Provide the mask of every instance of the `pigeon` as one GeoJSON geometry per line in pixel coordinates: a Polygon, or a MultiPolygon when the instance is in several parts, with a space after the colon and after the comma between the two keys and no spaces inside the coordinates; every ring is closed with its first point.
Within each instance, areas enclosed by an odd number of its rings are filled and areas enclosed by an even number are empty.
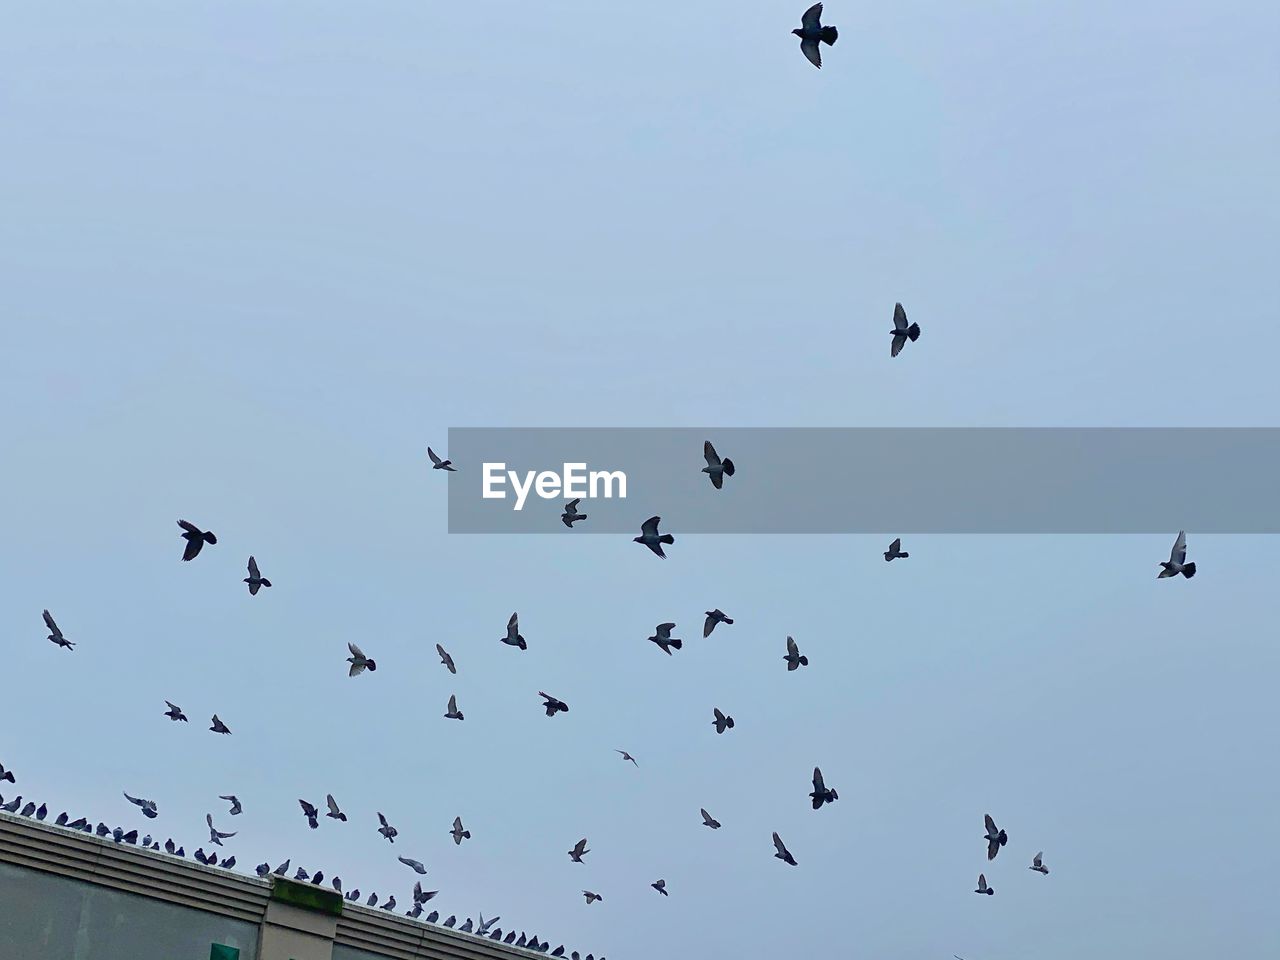
{"type": "Polygon", "coordinates": [[[215,713],[212,719],[212,724],[209,729],[213,732],[227,735],[232,734],[230,730],[219,718],[215,713]]]}
{"type": "Polygon", "coordinates": [[[909,557],[909,553],[901,551],[901,538],[896,538],[890,545],[888,549],[883,555],[886,562],[900,558],[904,559],[909,557]]]}
{"type": "Polygon", "coordinates": [[[260,588],[265,587],[270,588],[272,585],[271,581],[261,576],[257,563],[254,557],[251,555],[248,560],[247,565],[249,576],[242,581],[247,584],[250,595],[257,595],[260,588]]]}
{"type": "Polygon", "coordinates": [[[376,671],[376,662],[366,657],[356,644],[348,642],[349,651],[353,655],[346,659],[351,665],[349,672],[349,677],[354,677],[362,673],[366,668],[371,672],[376,671]]]}
{"type": "Polygon", "coordinates": [[[377,905],[378,897],[375,891],[369,897],[366,901],[366,905],[372,907],[377,905]]]}
{"type": "Polygon", "coordinates": [[[479,915],[479,921],[477,927],[477,934],[482,936],[487,935],[493,926],[501,918],[496,916],[486,921],[482,912],[479,915]]]}
{"type": "Polygon", "coordinates": [[[310,828],[314,829],[318,828],[318,819],[319,813],[316,807],[307,801],[302,799],[298,801],[310,828]]]}
{"type": "Polygon", "coordinates": [[[166,704],[168,708],[164,715],[173,721],[177,721],[188,722],[188,718],[179,707],[171,702],[166,700],[166,704]]]}
{"type": "Polygon", "coordinates": [[[664,896],[669,896],[668,892],[666,889],[666,884],[664,879],[659,879],[651,884],[651,887],[664,896]]]}
{"type": "Polygon", "coordinates": [[[673,535],[669,534],[659,535],[658,528],[660,521],[660,517],[654,516],[645,521],[642,525],[642,536],[633,538],[633,541],[644,545],[660,558],[665,559],[666,555],[662,548],[663,544],[672,545],[675,541],[673,535]]]}
{"type": "Polygon", "coordinates": [[[346,822],[347,816],[339,808],[331,794],[326,794],[326,801],[328,811],[326,817],[346,822]]]}
{"type": "Polygon", "coordinates": [[[471,839],[471,831],[464,829],[460,816],[455,818],[450,832],[456,845],[460,845],[463,839],[471,839]]]}
{"type": "Polygon", "coordinates": [[[185,849],[183,846],[179,846],[174,854],[177,858],[185,858],[185,849]]]}
{"type": "Polygon", "coordinates": [[[988,842],[987,858],[989,861],[994,860],[1001,846],[1007,844],[1007,834],[1005,830],[997,828],[995,823],[990,814],[985,814],[984,819],[986,830],[985,838],[988,842]]]}
{"type": "Polygon", "coordinates": [[[583,863],[583,857],[586,853],[590,852],[586,845],[588,840],[584,838],[578,841],[572,849],[568,851],[568,855],[574,863],[583,863]]]}
{"type": "Polygon", "coordinates": [[[893,317],[894,329],[890,331],[892,337],[891,352],[891,357],[898,357],[908,339],[914,342],[919,339],[920,329],[918,323],[908,324],[905,311],[901,303],[896,303],[893,317]]]}
{"type": "Polygon", "coordinates": [[[522,932],[521,932],[515,944],[518,947],[523,947],[526,945],[527,941],[526,935],[522,932]]]}
{"type": "Polygon", "coordinates": [[[813,792],[809,794],[814,810],[819,810],[824,803],[831,803],[839,799],[836,790],[826,788],[820,769],[815,766],[813,774],[813,792]]]}
{"type": "Polygon", "coordinates": [[[85,818],[81,817],[76,820],[68,824],[68,828],[74,830],[82,830],[86,832],[91,832],[88,822],[85,818]]]}
{"type": "Polygon", "coordinates": [[[473,931],[473,921],[468,917],[459,928],[460,932],[467,932],[469,933],[473,931]]]}
{"type": "Polygon", "coordinates": [[[501,928],[497,928],[490,936],[490,939],[496,941],[502,941],[502,932],[501,928]]]}
{"type": "Polygon", "coordinates": [[[259,878],[264,878],[270,874],[270,866],[268,862],[263,862],[255,867],[255,872],[259,878]]]}
{"type": "Polygon", "coordinates": [[[55,644],[62,648],[74,649],[75,643],[66,639],[47,609],[43,611],[43,618],[46,625],[50,632],[48,639],[55,644]]]}
{"type": "Polygon", "coordinates": [[[15,783],[16,781],[13,772],[5,768],[3,764],[0,764],[0,782],[6,782],[15,783]]]}
{"type": "Polygon", "coordinates": [[[624,761],[624,762],[629,761],[638,768],[638,764],[633,756],[626,751],[625,750],[615,749],[615,752],[619,753],[624,761]]]}
{"type": "Polygon", "coordinates": [[[137,845],[138,835],[137,830],[131,830],[126,833],[123,833],[118,840],[131,845],[137,845]]]}
{"type": "Polygon", "coordinates": [[[290,859],[286,859],[283,863],[276,867],[272,874],[280,876],[284,876],[288,871],[290,864],[290,859]]]}
{"type": "Polygon", "coordinates": [[[602,901],[603,897],[597,893],[586,890],[582,891],[587,905],[591,905],[594,901],[602,901]]]}
{"type": "Polygon", "coordinates": [[[202,848],[198,848],[193,855],[195,860],[202,865],[207,865],[209,861],[207,856],[204,852],[202,848]]]}
{"type": "Polygon", "coordinates": [[[518,623],[518,613],[513,613],[508,622],[505,637],[500,638],[502,642],[508,645],[516,646],[523,651],[527,649],[527,644],[524,637],[519,634],[518,623]]]}
{"type": "Polygon", "coordinates": [[[823,26],[820,21],[823,8],[823,3],[816,3],[802,15],[802,27],[790,31],[801,39],[801,51],[815,67],[821,69],[821,58],[819,43],[823,42],[833,46],[838,37],[837,27],[823,26]]]}
{"type": "Polygon", "coordinates": [[[381,905],[380,909],[387,911],[391,911],[395,909],[396,905],[396,899],[394,895],[391,895],[385,903],[381,905]]]}
{"type": "Polygon", "coordinates": [[[224,869],[230,870],[234,868],[236,864],[236,858],[233,854],[233,856],[222,861],[219,866],[224,869]]]}
{"type": "Polygon", "coordinates": [[[577,508],[582,498],[575,498],[565,505],[564,511],[561,515],[561,519],[565,526],[572,529],[574,523],[588,518],[587,514],[578,512],[577,508]]]}
{"type": "Polygon", "coordinates": [[[433,469],[439,470],[443,470],[451,472],[457,472],[452,465],[452,461],[447,459],[442,460],[429,446],[427,452],[433,464],[433,469]]]}
{"type": "Polygon", "coordinates": [[[721,490],[725,476],[733,477],[735,470],[733,461],[727,458],[721,460],[710,440],[704,442],[704,455],[707,465],[700,471],[708,474],[712,484],[716,490],[721,490]]]}
{"type": "Polygon", "coordinates": [[[406,912],[406,916],[416,919],[422,915],[423,908],[421,903],[414,903],[413,907],[408,911],[406,912]]]}
{"type": "Polygon", "coordinates": [[[218,831],[214,828],[211,814],[206,814],[206,821],[210,831],[210,842],[216,845],[222,846],[221,839],[230,838],[235,836],[236,832],[227,833],[218,831]]]}
{"type": "MultiPolygon", "coordinates": [[[[36,809],[36,804],[33,802],[28,802],[21,810],[20,815],[24,817],[31,817],[34,813],[36,809]]],[[[115,828],[119,831],[121,828],[115,828]]]]}
{"type": "Polygon", "coordinates": [[[235,795],[222,795],[218,797],[231,803],[229,814],[231,816],[239,815],[242,811],[242,807],[241,803],[235,795]]]}
{"type": "Polygon", "coordinates": [[[111,829],[106,826],[105,823],[99,822],[95,830],[96,835],[100,837],[104,837],[111,834],[111,829]]]}
{"type": "Polygon", "coordinates": [[[978,886],[974,892],[978,894],[984,894],[990,896],[994,895],[994,888],[990,887],[987,882],[984,874],[980,874],[978,880],[978,886]]]}
{"type": "Polygon", "coordinates": [[[772,837],[776,850],[774,857],[796,867],[797,863],[792,855],[787,849],[777,832],[773,832],[772,837]]]}
{"type": "Polygon", "coordinates": [[[1033,864],[1028,868],[1043,875],[1047,875],[1049,871],[1047,867],[1043,865],[1042,858],[1042,852],[1038,852],[1033,859],[1033,864]]]}
{"type": "Polygon", "coordinates": [[[342,882],[340,876],[333,876],[331,883],[332,888],[337,892],[342,893],[342,882]]]}
{"type": "Polygon", "coordinates": [[[563,957],[565,949],[563,945],[559,945],[555,950],[551,951],[550,956],[558,958],[563,957]]]}
{"type": "Polygon", "coordinates": [[[67,826],[69,815],[65,812],[61,812],[55,820],[55,825],[62,827],[67,826]]]}
{"type": "Polygon", "coordinates": [[[214,544],[218,543],[216,537],[212,532],[204,531],[185,520],[177,520],[178,525],[185,531],[180,535],[187,541],[182,558],[183,561],[190,561],[198,555],[205,543],[214,544]]]}
{"type": "Polygon", "coordinates": [[[672,648],[678,650],[682,649],[682,639],[671,637],[671,631],[675,628],[676,624],[672,622],[658,624],[655,629],[655,634],[647,639],[653,642],[665,653],[670,657],[672,648]]]}
{"type": "Polygon", "coordinates": [[[434,923],[438,920],[439,916],[438,912],[433,910],[426,918],[426,922],[430,923],[434,923]]]}
{"type": "Polygon", "coordinates": [[[450,928],[454,927],[456,923],[456,916],[450,915],[444,922],[442,926],[450,928]]]}
{"type": "Polygon", "coordinates": [[[503,941],[504,943],[509,944],[514,943],[516,935],[514,931],[509,931],[503,941]]]}
{"type": "Polygon", "coordinates": [[[450,654],[443,648],[441,644],[437,643],[436,649],[441,659],[441,662],[451,674],[457,674],[456,666],[450,654]]]}
{"type": "Polygon", "coordinates": [[[174,843],[171,838],[170,838],[165,841],[164,848],[165,852],[171,855],[175,853],[176,848],[174,843]]]}
{"type": "Polygon", "coordinates": [[[377,815],[381,825],[378,832],[386,838],[390,842],[394,843],[394,839],[398,834],[398,830],[389,824],[384,815],[379,811],[377,815]]]}
{"type": "Polygon", "coordinates": [[[721,823],[712,817],[705,808],[700,808],[700,812],[702,816],[704,825],[713,830],[720,829],[721,823]]]}
{"type": "MultiPolygon", "coordinates": [[[[1162,569],[1157,578],[1165,578],[1174,577],[1180,574],[1189,579],[1196,575],[1196,563],[1186,563],[1186,543],[1185,530],[1180,532],[1171,551],[1170,560],[1159,563],[1162,569]]],[[[48,616],[46,611],[46,622],[50,622],[48,616]]]]}
{"type": "Polygon", "coordinates": [[[427,872],[425,865],[419,861],[401,856],[399,856],[398,861],[414,870],[418,875],[425,875],[427,872]]]}
{"type": "Polygon", "coordinates": [[[426,891],[422,889],[420,882],[415,881],[413,896],[415,902],[426,903],[435,897],[439,891],[426,891]]]}
{"type": "Polygon", "coordinates": [[[554,717],[557,712],[569,712],[569,706],[564,702],[543,692],[539,691],[539,695],[546,701],[543,705],[548,717],[554,717]]]}
{"type": "Polygon", "coordinates": [[[464,720],[464,715],[457,707],[456,695],[451,694],[448,703],[448,709],[444,717],[451,719],[464,720]]]}
{"type": "Polygon", "coordinates": [[[730,729],[734,727],[734,721],[732,717],[726,715],[718,708],[713,708],[714,716],[713,725],[715,726],[717,734],[723,734],[726,729],[730,729]]]}
{"type": "Polygon", "coordinates": [[[734,621],[717,608],[711,611],[706,611],[706,619],[704,623],[703,637],[708,638],[716,626],[721,623],[728,625],[732,625],[734,621]]]}
{"type": "Polygon", "coordinates": [[[129,802],[140,808],[143,816],[149,819],[155,819],[158,815],[156,803],[154,801],[132,797],[126,793],[123,794],[129,802]]]}
{"type": "Polygon", "coordinates": [[[347,892],[344,896],[345,901],[355,902],[360,899],[360,890],[357,888],[347,892]]]}
{"type": "Polygon", "coordinates": [[[792,637],[788,636],[786,641],[787,653],[784,659],[787,663],[787,669],[789,672],[794,671],[801,666],[807,666],[810,660],[805,656],[800,654],[797,645],[792,637]]]}

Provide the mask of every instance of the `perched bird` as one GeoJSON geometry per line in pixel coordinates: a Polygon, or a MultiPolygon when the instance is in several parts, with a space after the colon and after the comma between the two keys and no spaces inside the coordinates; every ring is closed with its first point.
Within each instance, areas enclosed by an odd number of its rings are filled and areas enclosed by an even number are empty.
{"type": "Polygon", "coordinates": [[[809,794],[814,810],[818,810],[825,803],[831,803],[839,799],[836,790],[826,788],[820,769],[815,766],[812,780],[814,791],[809,794]]]}
{"type": "Polygon", "coordinates": [[[515,945],[518,947],[522,947],[526,946],[527,940],[526,936],[522,931],[517,940],[515,945]]]}
{"type": "Polygon", "coordinates": [[[439,916],[438,912],[433,910],[426,918],[426,922],[430,923],[434,923],[438,920],[439,916]]]}
{"type": "Polygon", "coordinates": [[[263,862],[255,867],[255,872],[259,878],[264,878],[270,874],[270,866],[268,862],[263,862]]]}
{"type": "Polygon", "coordinates": [[[899,355],[908,339],[914,342],[919,339],[920,331],[919,323],[908,323],[904,308],[901,303],[896,303],[893,318],[894,328],[890,332],[892,337],[891,352],[891,358],[899,355]]]}
{"type": "Polygon", "coordinates": [[[232,734],[230,730],[219,718],[215,713],[212,719],[212,724],[209,729],[213,732],[227,735],[232,734]]]}
{"type": "Polygon", "coordinates": [[[298,801],[310,828],[314,829],[318,828],[318,820],[319,812],[317,808],[306,800],[300,799],[298,801]]]}
{"type": "Polygon", "coordinates": [[[207,865],[209,861],[207,856],[204,852],[202,848],[197,848],[193,855],[194,859],[199,863],[203,865],[207,865]]]}
{"type": "Polygon", "coordinates": [[[823,3],[816,3],[802,15],[802,27],[790,31],[801,39],[801,51],[815,67],[821,68],[821,58],[819,43],[824,42],[831,46],[836,42],[838,35],[837,27],[823,26],[820,21],[823,8],[823,3]]]}
{"type": "Polygon", "coordinates": [[[796,866],[797,862],[785,846],[778,833],[774,832],[772,836],[776,851],[774,856],[792,866],[796,866]]]}
{"type": "MultiPolygon", "coordinates": [[[[1170,560],[1159,563],[1162,569],[1157,578],[1175,577],[1180,574],[1189,579],[1196,575],[1196,563],[1186,563],[1186,541],[1185,530],[1180,532],[1171,551],[1170,560]]],[[[46,611],[46,623],[49,617],[46,611]]]]}
{"type": "Polygon", "coordinates": [[[188,718],[179,707],[171,702],[166,700],[166,704],[168,708],[164,715],[173,721],[177,721],[188,722],[188,718]]]}
{"type": "MultiPolygon", "coordinates": [[[[24,817],[31,817],[36,809],[36,804],[33,802],[28,802],[21,810],[20,815],[24,817]]],[[[120,828],[116,828],[116,830],[121,832],[120,828]]]]}
{"type": "Polygon", "coordinates": [[[340,876],[334,876],[331,881],[331,885],[334,890],[340,893],[342,892],[342,882],[340,876]]]}
{"type": "Polygon", "coordinates": [[[464,720],[464,715],[457,707],[456,695],[451,694],[448,703],[448,708],[444,717],[451,719],[464,720]]]}
{"type": "Polygon", "coordinates": [[[984,874],[980,874],[978,880],[978,886],[974,892],[978,894],[984,894],[990,896],[994,894],[994,888],[990,887],[987,882],[984,874]]]}
{"type": "Polygon", "coordinates": [[[366,657],[356,644],[349,642],[348,647],[351,655],[347,660],[351,665],[349,672],[349,677],[355,677],[367,669],[371,672],[376,671],[376,662],[366,657]]]}
{"type": "Polygon", "coordinates": [[[74,830],[84,830],[88,829],[88,823],[86,819],[82,817],[68,824],[68,828],[74,830]]]}
{"type": "Polygon", "coordinates": [[[516,935],[515,931],[509,931],[506,936],[502,941],[507,944],[511,944],[515,942],[516,935]]]}
{"type": "Polygon", "coordinates": [[[788,636],[786,642],[787,653],[784,659],[787,663],[787,669],[789,672],[797,669],[801,666],[807,666],[810,660],[805,656],[800,654],[797,644],[792,637],[788,636]]]}
{"type": "Polygon", "coordinates": [[[398,861],[414,870],[418,875],[425,875],[427,870],[424,864],[417,860],[400,856],[398,861]]]}
{"type": "Polygon", "coordinates": [[[563,945],[559,945],[555,950],[551,951],[550,956],[558,958],[563,957],[565,949],[563,945]]]}
{"type": "Polygon", "coordinates": [[[502,941],[502,932],[501,928],[497,928],[490,935],[490,939],[496,941],[502,941]]]}
{"type": "Polygon", "coordinates": [[[883,555],[886,562],[900,558],[904,559],[909,557],[909,553],[901,551],[901,538],[896,538],[890,545],[883,555]]]}
{"type": "Polygon", "coordinates": [[[106,826],[105,823],[99,822],[95,830],[96,835],[100,837],[110,836],[112,830],[106,826]]]}
{"type": "Polygon", "coordinates": [[[615,749],[615,752],[619,753],[624,761],[630,761],[637,767],[639,766],[634,757],[624,750],[615,749]]]}
{"type": "Polygon", "coordinates": [[[721,823],[712,817],[705,808],[700,808],[700,812],[702,816],[704,825],[715,831],[721,827],[721,823]]]}
{"type": "Polygon", "coordinates": [[[672,649],[678,650],[682,649],[682,639],[671,637],[671,631],[675,628],[676,624],[672,622],[658,624],[655,629],[655,634],[647,639],[656,644],[663,652],[670,656],[672,649]]]}
{"type": "Polygon", "coordinates": [[[1033,864],[1028,868],[1041,874],[1046,876],[1049,872],[1048,868],[1042,863],[1042,852],[1038,852],[1033,859],[1033,864]]]}
{"type": "Polygon", "coordinates": [[[668,892],[666,889],[666,884],[664,879],[659,879],[651,884],[651,887],[664,896],[669,896],[668,892]]]}
{"type": "Polygon", "coordinates": [[[734,721],[732,717],[726,715],[718,708],[713,708],[714,717],[713,724],[715,726],[717,734],[723,734],[726,729],[730,729],[734,727],[734,721]]]}
{"type": "Polygon", "coordinates": [[[377,815],[381,825],[378,832],[386,838],[390,842],[394,843],[394,839],[398,834],[398,830],[389,824],[384,815],[379,811],[377,815]]]}
{"type": "Polygon", "coordinates": [[[211,814],[206,814],[206,820],[210,833],[210,842],[216,845],[222,845],[222,839],[230,838],[235,836],[236,832],[221,832],[217,831],[213,824],[211,814]]]}
{"type": "Polygon", "coordinates": [[[456,916],[450,915],[444,922],[442,926],[450,928],[454,927],[456,923],[456,916]]]}
{"type": "Polygon", "coordinates": [[[283,863],[276,867],[274,871],[272,871],[274,875],[283,876],[287,873],[290,865],[290,859],[286,859],[283,863]]]}
{"type": "Polygon", "coordinates": [[[675,541],[673,535],[669,534],[659,535],[658,528],[660,521],[660,517],[654,516],[645,521],[642,525],[642,535],[633,539],[633,541],[644,545],[659,557],[665,560],[666,556],[662,548],[663,544],[672,545],[675,541]]]}
{"type": "Polygon", "coordinates": [[[143,816],[149,819],[155,819],[158,815],[156,803],[153,801],[129,796],[127,792],[123,794],[129,802],[140,808],[143,816]]]}
{"type": "Polygon", "coordinates": [[[347,822],[347,817],[339,808],[336,802],[331,794],[326,794],[326,801],[328,811],[326,817],[338,820],[343,822],[347,822]]]}
{"type": "Polygon", "coordinates": [[[222,795],[218,798],[228,801],[231,805],[229,812],[230,817],[238,815],[242,812],[242,807],[241,803],[235,795],[222,795]]]}
{"type": "Polygon", "coordinates": [[[406,912],[406,916],[416,919],[416,918],[420,917],[423,911],[423,907],[421,903],[416,903],[416,901],[409,911],[406,912]]]}
{"type": "Polygon", "coordinates": [[[385,903],[381,905],[380,909],[388,911],[394,910],[396,906],[396,899],[394,895],[391,895],[385,903]]]}
{"type": "Polygon", "coordinates": [[[247,564],[247,568],[249,576],[242,581],[247,584],[250,595],[256,595],[262,587],[270,588],[272,585],[270,580],[262,577],[255,559],[252,555],[248,558],[247,564]]]}
{"type": "Polygon", "coordinates": [[[703,637],[708,638],[716,626],[721,623],[728,625],[732,625],[734,621],[717,608],[711,611],[705,611],[706,619],[704,623],[703,637]]]}
{"type": "Polygon", "coordinates": [[[527,650],[527,643],[521,634],[520,636],[518,625],[518,613],[513,613],[508,621],[505,637],[499,639],[505,644],[515,646],[522,650],[527,650]]]}
{"type": "Polygon", "coordinates": [[[61,812],[55,821],[55,825],[65,827],[67,824],[69,816],[66,812],[61,812]]]}
{"type": "Polygon", "coordinates": [[[185,520],[177,520],[178,525],[185,531],[180,535],[187,541],[182,558],[183,561],[189,561],[195,558],[200,552],[205,543],[213,545],[217,543],[216,537],[212,532],[204,531],[185,520]]]}
{"type": "Polygon", "coordinates": [[[985,838],[988,842],[987,857],[989,861],[994,860],[1001,846],[1007,843],[1007,834],[1005,830],[997,828],[993,818],[988,814],[984,814],[984,820],[986,831],[985,838]]]}
{"type": "Polygon", "coordinates": [[[223,860],[219,865],[221,868],[229,870],[234,868],[236,864],[236,858],[234,855],[223,860]]]}
{"type": "Polygon", "coordinates": [[[547,717],[554,717],[557,712],[569,712],[569,706],[564,702],[543,692],[539,691],[539,696],[545,700],[544,705],[547,717]]]}
{"type": "Polygon", "coordinates": [[[62,648],[73,649],[75,645],[74,642],[67,640],[47,609],[43,611],[43,619],[50,633],[47,639],[62,648]]]}
{"type": "Polygon", "coordinates": [[[578,512],[577,505],[581,502],[581,498],[576,498],[567,502],[565,506],[564,511],[561,515],[561,519],[565,526],[572,529],[574,523],[588,518],[587,514],[578,512]]]}
{"type": "Polygon", "coordinates": [[[463,839],[471,839],[471,832],[464,828],[460,817],[455,817],[450,833],[454,839],[455,845],[460,845],[463,839]]]}
{"type": "Polygon", "coordinates": [[[372,907],[377,905],[378,899],[376,892],[373,892],[366,901],[366,905],[372,907]]]}
{"type": "Polygon", "coordinates": [[[735,468],[732,460],[727,458],[721,460],[710,440],[704,442],[704,455],[707,465],[700,471],[708,474],[714,488],[718,490],[722,488],[724,477],[734,475],[735,468]]]}
{"type": "Polygon", "coordinates": [[[358,888],[355,888],[345,894],[344,899],[350,902],[357,902],[360,898],[360,892],[358,888]]]}
{"type": "Polygon", "coordinates": [[[601,895],[584,889],[582,892],[584,896],[586,904],[589,906],[596,901],[600,901],[603,899],[601,895]]]}
{"type": "Polygon", "coordinates": [[[441,659],[441,662],[451,674],[457,674],[456,666],[450,654],[443,648],[441,644],[437,643],[436,649],[441,659]]]}
{"type": "Polygon", "coordinates": [[[473,921],[468,917],[459,928],[460,932],[467,932],[469,933],[473,931],[473,921]]]}
{"type": "Polygon", "coordinates": [[[439,470],[443,470],[451,472],[456,472],[451,460],[445,459],[442,460],[439,456],[435,454],[432,448],[428,447],[427,452],[433,464],[433,469],[439,470]]]}
{"type": "Polygon", "coordinates": [[[2,764],[0,764],[0,782],[6,782],[15,783],[15,777],[11,770],[9,770],[2,764]]]}
{"type": "Polygon", "coordinates": [[[165,841],[164,848],[165,852],[171,855],[175,853],[176,848],[174,843],[171,838],[170,838],[165,841]]]}
{"type": "Polygon", "coordinates": [[[568,855],[574,863],[583,863],[583,857],[586,853],[590,852],[586,845],[588,840],[582,837],[568,853],[568,855]]]}

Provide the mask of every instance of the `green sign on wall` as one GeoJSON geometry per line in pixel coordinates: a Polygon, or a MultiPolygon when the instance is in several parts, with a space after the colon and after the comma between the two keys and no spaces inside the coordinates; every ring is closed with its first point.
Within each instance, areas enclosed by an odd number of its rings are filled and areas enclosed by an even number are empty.
{"type": "Polygon", "coordinates": [[[210,960],[239,960],[241,950],[237,947],[233,947],[215,943],[211,945],[210,956],[210,960]]]}

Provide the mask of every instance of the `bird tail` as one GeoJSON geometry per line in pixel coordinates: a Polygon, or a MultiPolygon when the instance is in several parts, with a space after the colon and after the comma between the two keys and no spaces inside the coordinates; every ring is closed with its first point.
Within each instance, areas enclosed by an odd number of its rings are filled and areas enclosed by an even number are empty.
{"type": "Polygon", "coordinates": [[[205,532],[203,535],[203,539],[208,543],[214,546],[217,542],[216,536],[211,532],[205,532]]]}
{"type": "Polygon", "coordinates": [[[827,26],[822,28],[821,41],[825,42],[829,45],[834,45],[838,37],[838,32],[836,27],[832,26],[827,26]]]}
{"type": "Polygon", "coordinates": [[[918,340],[920,333],[920,328],[918,323],[912,323],[906,332],[911,341],[914,342],[918,340]]]}
{"type": "Polygon", "coordinates": [[[266,579],[261,579],[261,586],[270,588],[272,585],[271,581],[266,579]]]}
{"type": "Polygon", "coordinates": [[[799,658],[800,665],[806,666],[809,664],[809,660],[807,656],[803,655],[799,658]]]}
{"type": "Polygon", "coordinates": [[[462,836],[467,839],[471,839],[471,832],[468,830],[463,832],[462,836]]]}
{"type": "Polygon", "coordinates": [[[659,537],[659,542],[665,544],[669,545],[674,544],[674,536],[670,534],[665,534],[659,537]]]}
{"type": "Polygon", "coordinates": [[[1196,572],[1196,564],[1192,562],[1184,565],[1182,572],[1185,578],[1189,579],[1195,576],[1196,572]]]}
{"type": "Polygon", "coordinates": [[[6,781],[12,783],[16,783],[14,776],[12,772],[6,771],[3,776],[0,776],[0,781],[6,781]]]}
{"type": "Polygon", "coordinates": [[[897,555],[901,558],[909,558],[910,554],[907,552],[901,552],[897,555]]]}
{"type": "Polygon", "coordinates": [[[673,638],[669,641],[669,645],[675,649],[679,650],[682,649],[682,640],[678,638],[673,638]]]}
{"type": "Polygon", "coordinates": [[[734,462],[730,459],[726,458],[722,460],[722,465],[724,473],[729,476],[733,476],[735,472],[734,462]]]}
{"type": "Polygon", "coordinates": [[[527,650],[527,644],[524,638],[522,636],[518,638],[518,644],[519,649],[523,650],[527,650]]]}

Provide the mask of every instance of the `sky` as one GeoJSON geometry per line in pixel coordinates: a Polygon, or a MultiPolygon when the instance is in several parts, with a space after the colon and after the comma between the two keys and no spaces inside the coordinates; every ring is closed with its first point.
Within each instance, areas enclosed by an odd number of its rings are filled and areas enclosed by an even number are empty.
{"type": "MultiPolygon", "coordinates": [[[[11,5],[0,40],[0,633],[5,647],[0,754],[23,793],[80,816],[142,826],[121,791],[158,801],[157,830],[195,848],[212,811],[242,865],[285,859],[407,903],[413,876],[394,856],[424,860],[443,915],[502,914],[502,923],[609,958],[837,955],[1005,960],[1022,957],[1267,955],[1280,949],[1271,866],[1279,849],[1273,538],[1188,535],[1196,580],[1154,580],[1180,522],[1153,536],[914,536],[908,560],[885,565],[877,537],[680,536],[665,564],[620,536],[449,536],[445,479],[425,458],[457,426],[1273,426],[1277,424],[1278,9],[1270,2],[826,4],[841,37],[814,71],[791,36],[804,4],[641,5],[391,2],[67,2],[11,5]],[[352,821],[309,831],[296,803],[333,792],[352,821]],[[179,516],[217,532],[219,544],[180,564],[179,516]],[[891,362],[887,334],[898,300],[924,335],[891,362]],[[1011,837],[995,864],[986,863],[981,815],[990,811],[1011,837]],[[806,796],[815,763],[841,798],[815,814],[806,796]],[[688,646],[669,660],[645,640],[666,619],[688,646]],[[240,582],[250,552],[276,586],[251,599],[240,582]],[[378,660],[377,674],[346,677],[348,640],[378,660]],[[44,640],[43,607],[79,645],[67,653],[44,640]],[[524,654],[497,642],[513,609],[530,646],[524,654]],[[737,621],[701,640],[702,612],[715,606],[737,621]],[[790,634],[813,663],[791,675],[781,661],[790,634]],[[546,720],[538,689],[568,701],[571,713],[546,720]],[[794,870],[771,858],[776,829],[800,863],[794,870]],[[378,810],[401,829],[393,848],[376,834],[378,810]],[[475,836],[456,848],[446,833],[458,814],[475,836]],[[735,730],[714,736],[712,706],[735,715],[735,730]],[[246,808],[232,823],[217,795],[235,792],[246,808]],[[578,866],[564,854],[583,835],[594,851],[578,866]],[[457,659],[456,679],[437,664],[436,641],[457,659]],[[189,726],[163,718],[165,698],[185,708],[189,726]],[[235,733],[220,738],[204,729],[215,711],[235,733]],[[451,692],[468,719],[442,719],[451,692]],[[998,893],[972,895],[981,869],[998,893]],[[1025,870],[1040,849],[1052,873],[1025,870]]],[[[796,492],[840,479],[798,470],[796,492]]]]}

